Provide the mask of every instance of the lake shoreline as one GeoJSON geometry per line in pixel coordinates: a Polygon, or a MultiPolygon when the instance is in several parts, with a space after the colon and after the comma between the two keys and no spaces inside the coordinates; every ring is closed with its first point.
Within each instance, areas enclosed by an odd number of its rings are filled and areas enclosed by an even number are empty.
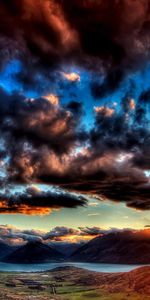
{"type": "Polygon", "coordinates": [[[71,262],[58,262],[60,263],[55,263],[35,264],[18,264],[0,263],[0,272],[5,272],[28,273],[33,272],[31,273],[42,272],[46,272],[51,271],[57,268],[75,267],[78,268],[89,271],[93,271],[99,273],[122,273],[131,271],[141,267],[145,267],[150,266],[150,265],[133,265],[117,264],[113,264],[93,263],[87,263],[81,262],[83,263],[71,262]]]}

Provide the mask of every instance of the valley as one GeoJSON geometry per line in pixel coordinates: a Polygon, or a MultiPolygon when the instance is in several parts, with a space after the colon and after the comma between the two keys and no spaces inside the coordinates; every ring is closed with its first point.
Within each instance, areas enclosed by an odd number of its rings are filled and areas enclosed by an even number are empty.
{"type": "Polygon", "coordinates": [[[57,268],[53,270],[45,272],[29,273],[12,273],[0,272],[0,299],[3,300],[75,300],[86,300],[90,299],[97,300],[99,299],[104,300],[150,300],[150,267],[142,267],[130,272],[120,273],[98,273],[68,266],[63,268],[57,268]]]}

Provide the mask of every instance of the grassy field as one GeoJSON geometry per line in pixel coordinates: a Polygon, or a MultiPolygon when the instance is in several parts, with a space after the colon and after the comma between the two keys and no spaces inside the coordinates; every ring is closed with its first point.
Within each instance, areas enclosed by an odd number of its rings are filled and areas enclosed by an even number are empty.
{"type": "Polygon", "coordinates": [[[86,300],[90,299],[97,300],[99,299],[104,300],[150,300],[150,292],[148,287],[150,284],[149,280],[150,268],[142,269],[142,271],[135,271],[127,273],[113,274],[97,273],[69,267],[62,269],[57,269],[53,271],[40,273],[0,273],[0,300],[72,300],[86,300]],[[143,277],[147,279],[141,281],[143,277]]]}

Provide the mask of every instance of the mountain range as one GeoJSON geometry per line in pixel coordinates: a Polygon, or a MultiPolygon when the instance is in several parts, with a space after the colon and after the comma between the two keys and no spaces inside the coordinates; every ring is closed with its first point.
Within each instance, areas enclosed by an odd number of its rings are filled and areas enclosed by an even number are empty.
{"type": "Polygon", "coordinates": [[[15,246],[9,245],[5,243],[2,241],[0,241],[0,260],[4,258],[5,256],[10,254],[17,250],[17,246],[15,246]]]}
{"type": "Polygon", "coordinates": [[[59,261],[63,260],[63,255],[59,252],[51,247],[38,241],[33,241],[35,242],[28,242],[27,244],[20,247],[18,249],[11,253],[5,256],[6,257],[2,259],[3,262],[8,263],[25,264],[42,263],[46,263],[54,261],[59,261]]]}
{"type": "Polygon", "coordinates": [[[70,243],[60,245],[60,243],[57,248],[57,242],[53,245],[48,245],[38,241],[30,242],[24,245],[17,248],[1,243],[0,244],[0,260],[7,263],[20,263],[24,264],[33,263],[41,263],[66,261],[83,262],[88,262],[118,264],[150,264],[150,236],[149,232],[145,233],[136,231],[124,231],[122,232],[112,232],[95,238],[91,240],[83,245],[79,244],[68,244],[70,243]]]}
{"type": "Polygon", "coordinates": [[[93,239],[75,251],[70,257],[72,261],[76,261],[105,263],[126,264],[150,264],[150,234],[144,234],[141,232],[123,231],[125,232],[113,232],[103,236],[99,236],[93,239]]]}

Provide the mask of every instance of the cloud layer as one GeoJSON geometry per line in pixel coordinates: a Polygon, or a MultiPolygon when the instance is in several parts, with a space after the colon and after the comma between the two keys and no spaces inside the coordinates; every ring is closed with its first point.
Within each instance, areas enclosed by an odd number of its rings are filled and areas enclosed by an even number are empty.
{"type": "Polygon", "coordinates": [[[148,234],[149,230],[148,229],[142,230],[134,230],[127,228],[123,229],[119,229],[121,230],[115,228],[105,229],[98,227],[88,227],[70,228],[62,226],[58,226],[52,229],[48,232],[46,232],[38,230],[23,230],[7,225],[0,225],[0,241],[4,242],[4,243],[16,245],[21,245],[25,243],[30,242],[38,241],[49,244],[70,243],[82,243],[94,238],[97,236],[101,236],[106,235],[112,233],[117,233],[126,231],[145,234],[148,234]]]}
{"type": "Polygon", "coordinates": [[[20,245],[24,243],[38,241],[45,243],[69,243],[84,242],[104,233],[105,231],[100,228],[96,227],[84,227],[75,229],[73,228],[64,227],[58,226],[52,229],[48,232],[46,232],[38,230],[21,230],[15,227],[14,227],[7,225],[0,225],[0,241],[10,244],[16,245],[20,245]]]}
{"type": "Polygon", "coordinates": [[[18,79],[28,86],[36,82],[36,74],[41,71],[45,76],[48,70],[53,71],[63,69],[63,65],[73,63],[103,75],[103,82],[99,79],[91,83],[91,88],[92,92],[95,97],[101,97],[115,90],[126,76],[128,74],[142,67],[149,59],[149,50],[150,46],[149,33],[149,0],[138,0],[134,1],[128,0],[119,1],[115,0],[111,1],[108,0],[104,2],[100,0],[96,1],[86,0],[61,1],[47,0],[40,1],[34,0],[23,0],[19,1],[11,0],[7,1],[2,0],[0,6],[1,24],[0,28],[1,62],[2,66],[9,60],[13,58],[19,59],[23,62],[24,66],[18,79]]]}
{"type": "Polygon", "coordinates": [[[123,202],[129,207],[142,210],[150,209],[150,178],[149,174],[150,166],[150,117],[149,113],[150,89],[142,90],[141,94],[134,99],[133,94],[134,87],[131,81],[131,89],[115,102],[104,103],[103,98],[118,90],[126,78],[138,71],[142,71],[149,62],[150,34],[150,1],[114,0],[110,1],[92,0],[65,0],[61,1],[47,0],[12,0],[6,1],[2,0],[0,4],[0,64],[1,70],[5,69],[8,63],[16,59],[21,62],[21,67],[17,74],[13,73],[16,92],[8,94],[5,90],[0,89],[0,146],[0,181],[1,185],[0,206],[0,213],[48,213],[53,209],[64,207],[75,207],[85,205],[87,195],[92,195],[102,201],[111,200],[115,202],[123,202]],[[86,129],[86,114],[92,116],[90,110],[73,92],[80,83],[82,88],[82,77],[72,67],[88,71],[90,91],[93,100],[97,99],[101,101],[92,104],[94,122],[86,129]],[[33,193],[26,186],[39,183],[57,186],[63,190],[59,193],[42,191],[33,193]],[[32,92],[43,90],[40,86],[45,86],[45,81],[50,86],[45,94],[28,98],[24,96],[25,90],[32,92]],[[65,97],[65,93],[68,86],[75,87],[63,104],[60,96],[65,97]],[[19,184],[24,185],[25,189],[23,193],[17,191],[12,194],[11,189],[17,189],[19,184]],[[53,83],[57,83],[60,91],[51,92],[53,83]],[[22,84],[22,89],[18,88],[18,83],[22,84]]]}
{"type": "Polygon", "coordinates": [[[87,202],[87,198],[80,195],[68,193],[60,190],[56,191],[50,191],[52,190],[47,191],[41,190],[39,188],[31,186],[31,187],[26,188],[23,192],[17,192],[13,194],[11,194],[8,190],[6,193],[2,193],[0,196],[0,213],[11,214],[17,214],[15,213],[24,214],[34,215],[36,214],[41,215],[46,214],[50,214],[52,210],[57,210],[61,208],[75,208],[79,206],[84,206],[87,202]]]}
{"type": "MultiPolygon", "coordinates": [[[[95,112],[95,122],[92,128],[88,131],[83,128],[81,120],[82,114],[82,107],[80,103],[76,102],[70,102],[67,107],[61,105],[54,96],[46,97],[35,99],[28,99],[22,96],[15,94],[10,96],[1,90],[0,114],[1,126],[0,125],[2,150],[1,151],[1,186],[4,187],[10,184],[20,184],[45,183],[58,186],[65,189],[83,194],[89,194],[97,196],[101,200],[110,200],[124,202],[130,207],[141,209],[149,209],[150,181],[146,171],[150,169],[150,162],[149,153],[150,143],[149,116],[147,113],[147,108],[150,104],[145,104],[145,95],[141,95],[134,105],[134,110],[131,104],[132,99],[128,98],[122,99],[118,108],[113,108],[106,106],[101,106],[94,108],[95,112]]],[[[11,196],[5,187],[6,193],[2,193],[1,200],[1,212],[16,212],[27,211],[28,205],[32,208],[36,202],[37,207],[49,208],[56,207],[73,207],[86,204],[85,198],[79,195],[75,196],[61,193],[56,195],[51,192],[38,193],[35,195],[28,195],[28,189],[23,195],[17,196],[11,196]]]]}

